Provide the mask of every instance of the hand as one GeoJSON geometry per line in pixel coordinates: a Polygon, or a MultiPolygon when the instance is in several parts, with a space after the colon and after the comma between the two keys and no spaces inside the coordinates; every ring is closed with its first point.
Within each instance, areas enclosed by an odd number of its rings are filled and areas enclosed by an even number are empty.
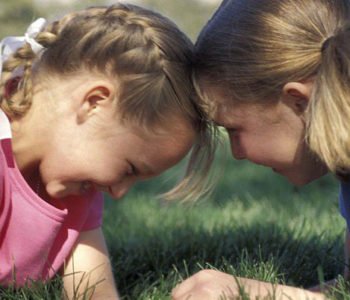
{"type": "Polygon", "coordinates": [[[308,288],[309,291],[318,292],[326,292],[337,286],[338,282],[337,283],[337,279],[332,279],[334,280],[330,280],[320,285],[315,286],[308,288]]]}
{"type": "Polygon", "coordinates": [[[202,270],[191,277],[187,279],[173,289],[172,294],[172,300],[185,300],[189,299],[193,300],[220,299],[220,297],[223,299],[227,299],[240,295],[237,292],[237,284],[236,279],[232,276],[225,273],[213,270],[202,270]]]}
{"type": "Polygon", "coordinates": [[[268,283],[246,278],[235,277],[225,273],[213,270],[202,270],[177,286],[172,292],[172,300],[203,300],[226,299],[242,299],[242,291],[251,299],[274,299],[279,300],[296,299],[300,300],[304,299],[313,300],[326,299],[324,295],[319,293],[316,293],[293,287],[268,283]]]}

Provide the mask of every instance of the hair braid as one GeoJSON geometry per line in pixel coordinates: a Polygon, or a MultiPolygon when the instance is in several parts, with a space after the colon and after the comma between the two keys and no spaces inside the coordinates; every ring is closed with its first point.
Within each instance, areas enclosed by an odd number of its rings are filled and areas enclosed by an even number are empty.
{"type": "MultiPolygon", "coordinates": [[[[32,102],[33,90],[32,71],[35,60],[37,56],[33,51],[31,47],[28,43],[26,43],[11,55],[9,59],[4,62],[1,80],[0,83],[0,104],[2,109],[10,116],[21,116],[28,110],[32,102]],[[15,91],[13,91],[12,95],[7,95],[6,90],[5,92],[7,82],[14,76],[16,70],[21,69],[21,79],[15,91]]],[[[56,35],[51,32],[47,31],[38,34],[35,40],[44,47],[47,48],[56,41],[56,35]]],[[[54,28],[54,24],[49,27],[54,28]]]]}
{"type": "Polygon", "coordinates": [[[33,86],[37,82],[48,80],[54,76],[64,77],[75,76],[82,71],[96,73],[113,79],[118,85],[118,112],[123,120],[150,129],[160,124],[166,124],[172,116],[179,116],[188,120],[194,127],[198,135],[193,151],[190,165],[185,179],[167,197],[184,195],[187,199],[199,197],[203,189],[203,177],[207,177],[208,171],[213,157],[214,145],[212,133],[200,106],[194,101],[195,93],[192,83],[191,72],[193,57],[193,46],[191,41],[168,19],[154,12],[137,6],[118,3],[109,7],[94,7],[69,14],[45,28],[35,39],[39,43],[47,49],[37,58],[28,45],[24,46],[5,62],[0,89],[1,107],[10,115],[23,115],[32,103],[33,86]],[[8,99],[4,99],[5,83],[14,76],[14,72],[20,67],[23,68],[23,79],[18,87],[18,92],[8,99]]]}

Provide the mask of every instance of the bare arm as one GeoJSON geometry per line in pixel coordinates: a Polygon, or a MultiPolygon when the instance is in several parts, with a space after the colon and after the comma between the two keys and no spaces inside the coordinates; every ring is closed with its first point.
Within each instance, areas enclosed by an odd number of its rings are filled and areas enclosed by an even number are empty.
{"type": "Polygon", "coordinates": [[[222,299],[239,298],[242,294],[242,289],[245,294],[249,295],[249,299],[272,299],[287,300],[291,299],[306,300],[324,300],[327,298],[322,294],[313,292],[289,286],[279,285],[259,281],[245,278],[234,277],[228,274],[212,270],[202,270],[186,280],[179,285],[172,291],[172,300],[183,300],[187,299],[196,300],[222,299]]]}
{"type": "Polygon", "coordinates": [[[65,267],[63,280],[66,293],[66,299],[97,299],[114,300],[119,299],[115,285],[107,249],[101,228],[81,233],[71,257],[68,261],[65,267]]]}
{"type": "MultiPolygon", "coordinates": [[[[203,270],[192,276],[180,284],[172,291],[172,300],[178,300],[193,299],[193,300],[218,299],[223,296],[230,297],[238,297],[243,289],[254,300],[256,296],[262,298],[271,296],[277,299],[309,299],[326,299],[326,296],[321,293],[326,291],[338,283],[335,279],[327,282],[321,286],[317,286],[307,290],[297,288],[283,285],[275,285],[268,283],[245,278],[234,278],[233,276],[220,272],[212,270],[203,270]]],[[[349,262],[350,254],[350,234],[348,230],[346,230],[345,239],[345,259],[344,278],[348,281],[350,278],[349,262]]]]}

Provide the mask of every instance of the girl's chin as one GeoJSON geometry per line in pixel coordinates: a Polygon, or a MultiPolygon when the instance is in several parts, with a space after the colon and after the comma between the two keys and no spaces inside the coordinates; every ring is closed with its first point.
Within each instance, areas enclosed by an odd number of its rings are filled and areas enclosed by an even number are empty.
{"type": "Polygon", "coordinates": [[[47,192],[50,198],[57,199],[62,199],[68,196],[69,196],[69,192],[68,194],[67,191],[63,190],[61,191],[49,191],[47,192]]]}
{"type": "Polygon", "coordinates": [[[306,185],[320,178],[326,174],[328,172],[321,172],[323,173],[315,174],[310,174],[310,176],[302,176],[294,174],[289,175],[287,174],[280,174],[286,177],[289,182],[298,187],[306,185]]]}
{"type": "Polygon", "coordinates": [[[52,183],[48,183],[46,187],[46,191],[49,196],[50,197],[56,199],[61,199],[70,196],[77,195],[80,193],[76,192],[65,185],[61,183],[55,182],[50,182],[52,183]]]}
{"type": "Polygon", "coordinates": [[[295,179],[296,178],[289,179],[291,178],[287,177],[288,181],[292,184],[298,187],[304,186],[305,185],[313,181],[314,180],[309,180],[297,178],[295,179]]]}
{"type": "Polygon", "coordinates": [[[292,184],[296,186],[302,186],[308,183],[313,180],[309,180],[306,178],[301,177],[303,176],[299,176],[294,173],[294,174],[289,173],[288,171],[274,168],[272,168],[273,171],[284,177],[292,184]]]}

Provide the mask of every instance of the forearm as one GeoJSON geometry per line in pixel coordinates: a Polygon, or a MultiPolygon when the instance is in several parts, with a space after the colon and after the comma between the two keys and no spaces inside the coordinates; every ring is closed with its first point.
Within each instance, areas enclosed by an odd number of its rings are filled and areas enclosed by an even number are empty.
{"type": "Polygon", "coordinates": [[[87,271],[83,271],[67,269],[64,275],[64,299],[67,300],[89,299],[96,300],[104,299],[109,300],[117,300],[119,299],[117,291],[113,280],[113,276],[109,266],[105,264],[99,266],[94,269],[87,271]]]}
{"type": "Polygon", "coordinates": [[[316,291],[311,291],[284,285],[272,284],[244,278],[238,278],[237,283],[241,290],[242,286],[246,294],[248,294],[250,299],[271,299],[276,299],[283,300],[292,299],[296,299],[303,300],[301,299],[314,300],[323,300],[327,299],[325,295],[316,291]]]}
{"type": "Polygon", "coordinates": [[[72,299],[76,300],[81,299],[93,299],[98,300],[102,299],[107,300],[115,300],[119,299],[114,280],[107,249],[101,230],[100,229],[89,232],[82,233],[72,254],[65,267],[63,281],[64,281],[65,295],[65,299],[72,299]]]}
{"type": "Polygon", "coordinates": [[[283,285],[274,284],[246,278],[235,277],[225,273],[213,270],[202,270],[178,285],[172,292],[172,300],[185,300],[189,299],[196,300],[222,299],[220,298],[228,299],[240,299],[245,295],[250,299],[269,299],[288,300],[292,299],[305,300],[325,300],[326,296],[320,293],[315,293],[307,290],[283,285]]]}

